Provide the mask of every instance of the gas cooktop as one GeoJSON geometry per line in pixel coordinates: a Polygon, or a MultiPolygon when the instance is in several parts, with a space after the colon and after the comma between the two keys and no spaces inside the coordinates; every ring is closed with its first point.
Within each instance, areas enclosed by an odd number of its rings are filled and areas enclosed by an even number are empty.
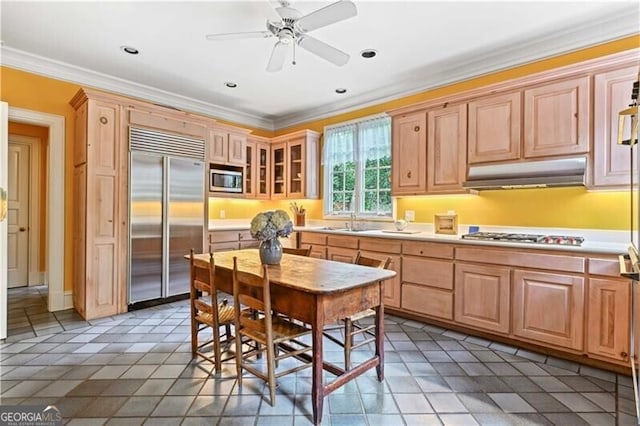
{"type": "Polygon", "coordinates": [[[462,239],[493,241],[515,242],[520,243],[529,243],[550,244],[565,245],[580,246],[584,241],[583,237],[572,236],[554,235],[531,234],[511,233],[489,232],[477,232],[474,233],[462,235],[462,239]]]}

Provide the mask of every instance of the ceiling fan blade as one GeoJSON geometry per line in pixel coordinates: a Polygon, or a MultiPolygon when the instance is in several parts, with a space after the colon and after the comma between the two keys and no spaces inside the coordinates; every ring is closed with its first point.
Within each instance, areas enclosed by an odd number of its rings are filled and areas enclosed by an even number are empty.
{"type": "Polygon", "coordinates": [[[259,38],[268,38],[273,36],[272,32],[266,31],[255,31],[251,32],[242,32],[228,33],[212,34],[206,35],[206,39],[212,41],[218,41],[238,39],[259,38]]]}
{"type": "Polygon", "coordinates": [[[282,68],[286,58],[288,47],[290,45],[278,41],[274,46],[269,62],[267,66],[267,72],[273,72],[280,71],[282,68]]]}
{"type": "Polygon", "coordinates": [[[255,10],[259,12],[262,16],[266,17],[269,21],[275,22],[279,22],[283,19],[276,10],[280,5],[277,1],[269,0],[265,0],[261,1],[251,2],[252,5],[254,5],[255,10]]]}
{"type": "Polygon", "coordinates": [[[304,35],[299,38],[298,45],[304,49],[338,66],[343,66],[349,61],[350,55],[319,40],[307,35],[304,35]]]}
{"type": "Polygon", "coordinates": [[[357,15],[357,10],[355,4],[348,0],[342,0],[310,13],[300,18],[296,23],[299,29],[303,32],[308,32],[324,26],[338,22],[357,15]]]}

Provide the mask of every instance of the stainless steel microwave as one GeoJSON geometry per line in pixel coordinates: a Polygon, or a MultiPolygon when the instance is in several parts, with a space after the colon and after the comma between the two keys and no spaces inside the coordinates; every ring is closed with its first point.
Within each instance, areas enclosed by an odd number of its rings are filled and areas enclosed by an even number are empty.
{"type": "Polygon", "coordinates": [[[209,190],[212,192],[219,192],[242,193],[243,185],[243,175],[241,171],[225,170],[212,168],[210,169],[209,190]]]}

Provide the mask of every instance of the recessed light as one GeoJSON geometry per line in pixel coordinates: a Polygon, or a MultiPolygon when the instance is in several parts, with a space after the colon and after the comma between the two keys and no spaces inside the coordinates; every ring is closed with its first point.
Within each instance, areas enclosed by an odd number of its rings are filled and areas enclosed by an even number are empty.
{"type": "Polygon", "coordinates": [[[121,45],[120,50],[124,52],[132,55],[136,55],[139,54],[139,50],[133,47],[129,46],[122,46],[121,45]]]}
{"type": "Polygon", "coordinates": [[[339,88],[335,89],[335,92],[339,94],[343,94],[347,92],[347,89],[343,88],[339,88]]]}
{"type": "Polygon", "coordinates": [[[368,58],[367,59],[375,57],[377,55],[377,51],[373,49],[366,49],[361,52],[361,56],[364,58],[368,58]]]}
{"type": "Polygon", "coordinates": [[[225,82],[224,85],[229,88],[236,88],[237,86],[237,84],[233,82],[225,82]]]}

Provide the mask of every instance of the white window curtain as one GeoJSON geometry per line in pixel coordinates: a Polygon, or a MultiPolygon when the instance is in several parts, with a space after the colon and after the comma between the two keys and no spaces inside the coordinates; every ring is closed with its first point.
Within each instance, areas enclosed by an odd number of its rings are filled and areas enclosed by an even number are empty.
{"type": "Polygon", "coordinates": [[[391,119],[384,114],[362,120],[325,128],[322,161],[324,168],[324,212],[326,216],[344,216],[352,212],[364,216],[391,216],[389,187],[380,187],[375,176],[381,173],[389,173],[389,160],[391,153],[391,119]],[[386,161],[386,169],[381,160],[386,161]],[[369,187],[365,189],[365,179],[369,187]]]}

